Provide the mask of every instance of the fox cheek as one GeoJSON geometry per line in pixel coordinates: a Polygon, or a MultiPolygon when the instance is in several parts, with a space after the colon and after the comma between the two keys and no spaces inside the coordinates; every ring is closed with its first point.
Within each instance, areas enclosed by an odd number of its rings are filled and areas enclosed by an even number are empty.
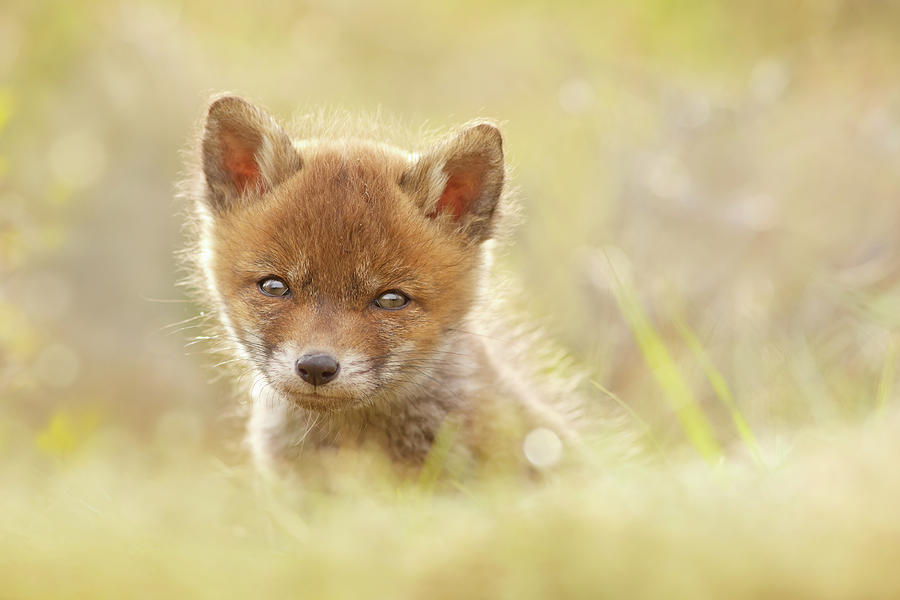
{"type": "Polygon", "coordinates": [[[444,222],[448,228],[455,232],[460,232],[474,242],[482,242],[491,236],[495,212],[501,196],[505,173],[501,134],[496,127],[488,123],[479,123],[465,129],[453,137],[441,143],[418,160],[401,179],[401,186],[414,200],[427,217],[444,222]]]}
{"type": "Polygon", "coordinates": [[[206,183],[206,198],[214,212],[224,212],[237,203],[260,195],[273,188],[300,168],[301,161],[288,136],[270,116],[259,108],[236,96],[223,96],[212,102],[208,110],[201,146],[202,168],[206,183]]]}

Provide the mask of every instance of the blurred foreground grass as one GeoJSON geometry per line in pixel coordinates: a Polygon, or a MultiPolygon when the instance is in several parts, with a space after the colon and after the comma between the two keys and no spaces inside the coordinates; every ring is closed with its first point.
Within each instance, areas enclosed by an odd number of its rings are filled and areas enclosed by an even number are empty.
{"type": "Polygon", "coordinates": [[[275,2],[229,11],[212,2],[118,0],[13,2],[0,3],[0,597],[242,596],[379,597],[899,597],[900,493],[897,368],[900,318],[900,86],[900,4],[884,1],[636,2],[275,2]],[[253,479],[236,447],[242,432],[234,389],[189,345],[195,308],[178,293],[173,253],[181,244],[174,190],[184,146],[211,91],[245,92],[282,117],[322,106],[395,116],[405,123],[441,127],[481,115],[504,119],[505,144],[527,220],[499,261],[523,315],[542,322],[594,384],[583,389],[600,412],[618,413],[648,458],[612,461],[601,445],[609,430],[591,432],[601,446],[539,484],[496,475],[438,492],[396,480],[369,457],[342,457],[331,464],[329,478],[269,488],[253,479]]]}
{"type": "MultiPolygon", "coordinates": [[[[327,492],[318,483],[266,485],[241,468],[229,468],[179,445],[156,452],[104,436],[62,461],[35,454],[0,467],[0,572],[4,597],[117,597],[506,598],[604,597],[627,598],[896,598],[900,577],[896,567],[900,554],[900,471],[894,466],[900,447],[897,412],[858,428],[799,435],[779,465],[769,471],[727,463],[712,467],[694,462],[661,467],[644,464],[595,464],[555,473],[539,484],[494,479],[474,483],[452,493],[429,494],[413,485],[395,482],[373,462],[346,457],[334,460],[327,492]]],[[[28,439],[6,439],[28,448],[28,439]]]]}

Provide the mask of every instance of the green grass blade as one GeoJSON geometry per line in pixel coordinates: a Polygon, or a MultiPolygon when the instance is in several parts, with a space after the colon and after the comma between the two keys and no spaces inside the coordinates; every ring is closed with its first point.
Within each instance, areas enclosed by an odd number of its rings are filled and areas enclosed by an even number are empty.
{"type": "Polygon", "coordinates": [[[440,428],[419,474],[418,485],[419,490],[427,494],[431,494],[445,469],[454,443],[458,436],[460,429],[460,424],[450,421],[445,421],[440,428]]]}
{"type": "Polygon", "coordinates": [[[723,374],[717,369],[694,332],[680,316],[676,316],[673,321],[680,334],[698,362],[718,398],[729,412],[738,434],[758,465],[764,465],[757,441],[748,423],[740,410],[723,374]]]}
{"type": "Polygon", "coordinates": [[[715,462],[722,456],[721,449],[713,434],[711,425],[696,400],[691,390],[668,351],[662,339],[653,326],[646,314],[633,287],[618,276],[611,261],[607,255],[607,261],[613,281],[613,288],[617,303],[638,344],[639,348],[666,400],[677,416],[687,437],[694,448],[710,462],[715,462]]]}
{"type": "Polygon", "coordinates": [[[876,409],[880,415],[885,410],[888,400],[891,396],[896,373],[896,366],[898,355],[898,345],[896,341],[891,341],[886,351],[881,374],[878,385],[876,396],[876,409]]]}
{"type": "Polygon", "coordinates": [[[599,390],[613,400],[629,414],[644,430],[653,447],[662,458],[668,459],[664,449],[654,434],[653,430],[649,424],[630,406],[622,400],[619,396],[596,381],[591,378],[590,383],[599,390]]]}

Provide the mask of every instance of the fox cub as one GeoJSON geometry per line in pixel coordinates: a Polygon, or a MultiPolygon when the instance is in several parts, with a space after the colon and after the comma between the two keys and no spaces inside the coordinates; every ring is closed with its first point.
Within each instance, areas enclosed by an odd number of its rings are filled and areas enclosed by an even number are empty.
{"type": "Polygon", "coordinates": [[[245,368],[251,400],[247,439],[258,464],[263,468],[296,461],[310,448],[376,447],[398,465],[421,466],[442,429],[452,423],[455,443],[474,461],[488,459],[494,446],[506,444],[521,456],[523,441],[529,432],[555,433],[557,441],[573,439],[568,413],[557,409],[564,391],[542,392],[512,331],[491,312],[492,290],[486,284],[490,241],[508,201],[503,196],[506,173],[500,130],[488,121],[471,123],[422,152],[411,153],[383,142],[326,134],[296,141],[264,111],[237,96],[220,96],[209,106],[200,144],[200,164],[190,196],[195,206],[196,239],[187,256],[196,268],[196,291],[218,317],[221,345],[245,368]],[[497,440],[512,427],[517,434],[497,440]]]}

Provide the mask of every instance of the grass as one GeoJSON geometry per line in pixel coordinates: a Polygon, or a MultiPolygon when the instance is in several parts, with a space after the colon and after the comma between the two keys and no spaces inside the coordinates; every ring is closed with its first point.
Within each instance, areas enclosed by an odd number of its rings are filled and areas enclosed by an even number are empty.
{"type": "Polygon", "coordinates": [[[616,301],[637,342],[640,351],[669,406],[677,417],[690,443],[707,461],[714,462],[721,457],[721,449],[712,432],[712,428],[689,387],[666,347],[664,342],[646,315],[632,284],[621,277],[607,256],[616,301]]]}
{"type": "Polygon", "coordinates": [[[130,439],[100,425],[96,414],[57,413],[36,437],[11,417],[0,441],[5,452],[26,450],[16,461],[0,460],[0,479],[6,492],[0,501],[0,572],[6,597],[250,597],[531,598],[564,597],[894,598],[900,588],[900,576],[893,567],[900,558],[900,472],[892,467],[900,447],[900,410],[886,404],[891,391],[896,348],[888,348],[877,391],[878,412],[862,424],[797,433],[788,452],[759,444],[722,375],[682,317],[673,318],[679,334],[731,418],[747,454],[725,453],[711,438],[712,427],[626,277],[620,277],[608,259],[618,302],[662,394],[661,401],[677,415],[695,456],[674,453],[656,440],[651,426],[615,394],[594,381],[593,385],[628,411],[636,430],[648,436],[656,455],[610,462],[601,444],[565,466],[534,479],[496,472],[464,481],[448,480],[444,467],[455,432],[448,428],[439,435],[433,453],[417,478],[400,479],[376,455],[341,454],[324,458],[324,469],[305,479],[264,480],[239,459],[228,466],[186,439],[162,436],[150,443],[130,439]]]}
{"type": "Polygon", "coordinates": [[[651,463],[574,466],[546,476],[540,483],[494,479],[468,483],[457,491],[429,492],[431,486],[393,481],[367,458],[344,456],[332,463],[327,489],[316,483],[260,482],[243,466],[226,467],[189,447],[149,448],[129,440],[99,437],[64,458],[37,451],[3,466],[0,502],[0,569],[5,597],[255,597],[262,596],[423,598],[674,597],[892,598],[900,587],[900,576],[893,567],[900,558],[900,515],[896,509],[900,476],[890,465],[900,448],[896,432],[900,417],[895,411],[860,428],[815,434],[797,443],[779,469],[759,469],[754,463],[679,461],[664,467],[651,463]]]}
{"type": "Polygon", "coordinates": [[[681,317],[674,319],[674,323],[683,340],[702,369],[716,396],[727,410],[741,440],[752,455],[758,464],[762,464],[757,441],[748,423],[742,413],[732,393],[724,376],[715,366],[696,335],[681,317]]]}
{"type": "Polygon", "coordinates": [[[900,110],[896,80],[900,11],[894,2],[616,2],[275,2],[227,12],[208,0],[96,0],[78,3],[46,0],[0,4],[0,598],[95,597],[529,598],[533,597],[690,598],[900,598],[900,491],[897,370],[900,316],[900,203],[900,110]],[[400,481],[373,455],[336,455],[305,481],[258,481],[237,445],[242,429],[234,387],[188,340],[199,333],[196,308],[178,295],[173,253],[182,243],[172,184],[182,176],[182,155],[208,95],[222,89],[245,93],[281,117],[336,106],[431,130],[485,116],[502,120],[506,154],[526,219],[497,263],[526,319],[540,322],[578,368],[564,369],[548,358],[547,372],[585,371],[588,402],[610,421],[588,433],[585,454],[538,478],[524,479],[500,468],[461,481],[447,477],[454,431],[445,430],[421,475],[400,481]],[[647,451],[624,459],[617,446],[623,438],[647,451]]]}

